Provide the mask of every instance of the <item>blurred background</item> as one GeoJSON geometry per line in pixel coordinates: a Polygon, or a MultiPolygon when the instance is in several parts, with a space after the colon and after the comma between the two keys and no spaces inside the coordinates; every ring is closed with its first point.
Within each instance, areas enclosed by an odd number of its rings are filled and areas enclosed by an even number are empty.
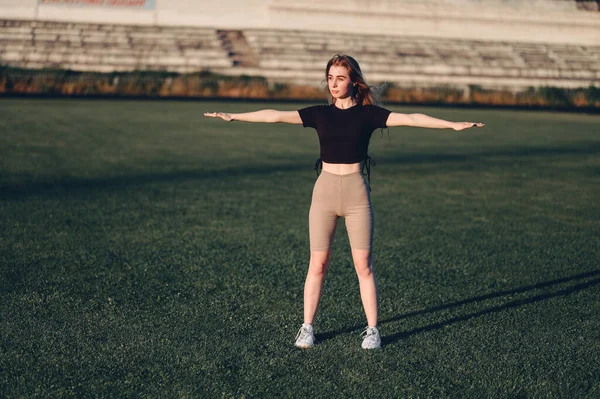
{"type": "Polygon", "coordinates": [[[578,108],[600,108],[600,16],[598,0],[351,0],[340,3],[312,0],[222,0],[218,1],[166,0],[1,0],[0,5],[0,92],[7,94],[188,97],[280,99],[324,99],[322,80],[326,63],[334,53],[346,53],[356,57],[371,84],[389,82],[384,101],[392,103],[432,103],[513,105],[578,108]]]}

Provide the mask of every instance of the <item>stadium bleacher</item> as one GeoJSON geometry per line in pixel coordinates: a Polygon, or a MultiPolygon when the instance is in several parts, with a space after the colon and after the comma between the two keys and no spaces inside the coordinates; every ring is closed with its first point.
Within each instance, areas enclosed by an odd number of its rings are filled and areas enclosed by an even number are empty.
{"type": "MultiPolygon", "coordinates": [[[[600,86],[600,45],[533,41],[497,40],[416,35],[328,32],[312,29],[255,28],[157,25],[122,24],[16,19],[1,19],[0,24],[0,65],[29,69],[52,68],[104,72],[144,70],[186,73],[206,71],[229,75],[265,76],[271,82],[317,86],[323,80],[323,69],[328,59],[335,53],[348,53],[358,59],[370,82],[388,82],[403,86],[421,87],[477,85],[483,87],[521,89],[527,87],[550,86],[568,88],[600,86]]],[[[576,3],[566,1],[558,4],[565,9],[576,3]]],[[[289,2],[275,1],[274,6],[289,6],[289,2]]],[[[423,8],[438,4],[439,0],[424,3],[423,8]]],[[[308,6],[317,6],[319,2],[311,1],[308,6]]]]}
{"type": "Polygon", "coordinates": [[[315,71],[314,77],[322,78],[322,73],[326,60],[336,52],[354,54],[360,60],[363,70],[371,79],[401,83],[410,83],[411,79],[426,80],[428,76],[438,82],[451,83],[457,79],[468,80],[472,83],[485,86],[505,84],[530,87],[532,81],[560,86],[580,86],[582,82],[600,81],[600,47],[550,44],[497,42],[493,43],[483,41],[409,37],[360,35],[350,38],[343,34],[322,33],[295,31],[284,34],[280,31],[266,30],[246,30],[245,34],[251,47],[257,53],[263,75],[276,77],[295,76],[284,71],[315,71]]]}
{"type": "Polygon", "coordinates": [[[57,68],[84,71],[110,72],[115,71],[148,70],[161,70],[185,73],[204,69],[227,68],[231,66],[231,62],[214,29],[177,27],[166,28],[147,26],[73,23],[42,21],[0,20],[0,59],[3,64],[24,68],[57,68]]]}

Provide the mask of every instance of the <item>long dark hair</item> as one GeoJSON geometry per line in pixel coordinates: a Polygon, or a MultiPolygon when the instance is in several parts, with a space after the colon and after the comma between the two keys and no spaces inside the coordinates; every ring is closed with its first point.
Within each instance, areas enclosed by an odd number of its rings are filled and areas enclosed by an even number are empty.
{"type": "MultiPolygon", "coordinates": [[[[341,54],[336,54],[328,61],[325,72],[325,82],[327,81],[330,68],[333,66],[340,66],[344,67],[348,70],[350,80],[354,83],[352,96],[358,104],[365,105],[376,105],[380,104],[380,97],[386,85],[384,84],[380,86],[371,86],[367,84],[357,61],[352,56],[341,54]]],[[[328,85],[329,101],[331,104],[335,103],[335,98],[333,98],[329,92],[329,88],[328,85]]]]}

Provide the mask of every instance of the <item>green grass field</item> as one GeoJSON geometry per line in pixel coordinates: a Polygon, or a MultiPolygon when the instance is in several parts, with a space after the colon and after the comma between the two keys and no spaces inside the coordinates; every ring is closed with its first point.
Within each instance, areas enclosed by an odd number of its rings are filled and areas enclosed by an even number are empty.
{"type": "Polygon", "coordinates": [[[231,123],[203,117],[201,112],[217,110],[237,112],[262,108],[299,109],[301,104],[45,100],[0,100],[0,396],[5,397],[471,397],[600,397],[600,117],[592,115],[515,111],[389,107],[397,112],[421,112],[446,119],[484,121],[485,129],[462,131],[395,128],[372,135],[370,153],[378,163],[372,172],[372,197],[376,214],[374,259],[380,294],[380,318],[384,347],[377,351],[362,351],[359,334],[366,327],[343,221],[337,230],[331,264],[315,326],[318,343],[312,350],[297,350],[292,343],[302,320],[302,289],[309,256],[307,218],[318,147],[315,131],[297,126],[231,123]]]}

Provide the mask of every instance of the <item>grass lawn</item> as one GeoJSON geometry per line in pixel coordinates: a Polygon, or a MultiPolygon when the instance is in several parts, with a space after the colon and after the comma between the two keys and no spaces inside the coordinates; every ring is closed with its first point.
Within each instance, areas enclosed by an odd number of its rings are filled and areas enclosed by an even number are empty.
{"type": "Polygon", "coordinates": [[[380,351],[362,351],[359,334],[366,325],[343,221],[339,225],[315,327],[318,343],[312,350],[297,350],[292,343],[302,320],[302,291],[308,260],[308,212],[318,147],[315,131],[298,126],[232,123],[202,117],[202,112],[216,110],[238,112],[263,108],[299,109],[301,104],[48,100],[2,99],[0,109],[0,397],[71,396],[228,397],[600,397],[600,116],[543,112],[389,107],[398,112],[421,112],[446,119],[483,121],[487,127],[460,132],[409,128],[374,133],[369,151],[378,164],[372,171],[372,197],[375,210],[375,267],[380,293],[380,323],[384,346],[380,351]]]}

